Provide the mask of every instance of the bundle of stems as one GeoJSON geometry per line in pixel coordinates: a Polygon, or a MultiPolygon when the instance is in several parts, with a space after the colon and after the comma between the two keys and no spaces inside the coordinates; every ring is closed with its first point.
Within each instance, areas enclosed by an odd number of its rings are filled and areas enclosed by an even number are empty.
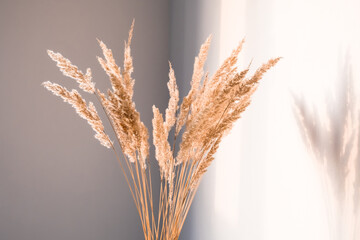
{"type": "Polygon", "coordinates": [[[211,78],[204,71],[204,66],[210,45],[211,37],[207,38],[195,60],[190,91],[179,105],[179,94],[174,71],[170,63],[168,87],[170,97],[164,118],[159,109],[153,106],[153,141],[161,179],[159,202],[156,208],[153,199],[153,188],[149,158],[148,130],[143,123],[132,99],[134,82],[132,77],[133,65],[130,48],[134,25],[133,21],[129,34],[128,40],[125,44],[123,69],[115,63],[112,52],[103,42],[99,41],[104,57],[98,57],[98,61],[110,79],[112,89],[107,90],[107,95],[97,89],[92,81],[91,69],[87,69],[85,74],[59,53],[48,51],[49,55],[65,75],[74,79],[79,83],[79,88],[88,93],[94,94],[104,110],[114,132],[116,136],[116,141],[120,148],[123,156],[121,160],[117,149],[107,134],[93,103],[87,103],[76,90],[69,91],[60,85],[49,82],[42,83],[46,88],[72,105],[80,116],[87,120],[95,132],[95,136],[104,146],[113,150],[125,177],[139,215],[145,239],[178,239],[185,220],[193,200],[201,178],[214,159],[214,155],[222,138],[231,128],[233,124],[250,103],[250,98],[256,89],[263,74],[278,62],[280,58],[272,59],[258,68],[251,77],[247,76],[250,65],[245,70],[238,72],[236,64],[244,42],[242,40],[211,78]],[[182,139],[177,152],[175,152],[176,141],[182,139]],[[169,142],[170,131],[174,140],[171,147],[169,142]]]}
{"type": "Polygon", "coordinates": [[[339,79],[341,86],[336,88],[336,93],[335,98],[328,97],[325,114],[321,114],[321,108],[311,108],[299,97],[294,97],[294,108],[296,117],[304,140],[307,146],[310,150],[313,156],[322,181],[326,206],[327,208],[329,228],[329,235],[330,239],[338,240],[351,239],[355,240],[360,239],[360,155],[359,147],[360,139],[360,112],[356,96],[354,93],[354,85],[350,64],[346,60],[340,74],[339,79]]]}

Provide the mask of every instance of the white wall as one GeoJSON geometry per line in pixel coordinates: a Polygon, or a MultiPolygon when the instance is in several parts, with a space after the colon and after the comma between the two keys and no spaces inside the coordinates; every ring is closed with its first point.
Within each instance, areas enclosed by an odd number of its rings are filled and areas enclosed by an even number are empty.
{"type": "MultiPolygon", "coordinates": [[[[303,95],[306,100],[322,107],[326,92],[332,89],[341,71],[344,60],[347,55],[354,69],[359,69],[360,7],[358,1],[290,0],[242,0],[238,1],[224,0],[222,1],[209,1],[206,7],[215,6],[213,10],[204,15],[203,1],[192,1],[192,11],[183,11],[183,19],[191,20],[191,24],[183,24],[177,17],[172,17],[172,26],[180,24],[183,28],[181,34],[186,37],[204,29],[220,34],[219,39],[213,39],[219,52],[216,62],[220,63],[243,36],[247,39],[240,61],[245,66],[254,58],[252,66],[258,66],[272,57],[282,56],[280,63],[265,76],[251,104],[231,133],[223,142],[218,152],[215,164],[206,175],[184,230],[193,239],[302,239],[317,240],[330,238],[320,180],[313,161],[303,144],[299,130],[293,115],[291,92],[303,95]],[[196,21],[199,15],[208,16],[210,23],[205,21],[196,21]],[[220,23],[219,27],[210,27],[214,18],[220,23]]],[[[200,44],[198,37],[191,42],[172,38],[172,58],[176,59],[174,47],[181,40],[185,52],[193,51],[193,57],[200,44]]],[[[187,73],[186,82],[192,69],[192,58],[184,60],[182,71],[187,73]]],[[[173,1],[172,15],[179,11],[174,6],[181,3],[185,5],[183,1],[173,1]]],[[[359,72],[355,70],[353,74],[355,79],[359,81],[359,72]]]]}

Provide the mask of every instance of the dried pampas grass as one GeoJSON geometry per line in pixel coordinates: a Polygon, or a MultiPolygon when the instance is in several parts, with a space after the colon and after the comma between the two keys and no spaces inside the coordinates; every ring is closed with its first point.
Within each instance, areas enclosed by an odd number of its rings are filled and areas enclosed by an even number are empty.
{"type": "Polygon", "coordinates": [[[212,77],[205,73],[204,68],[210,45],[211,37],[207,38],[195,60],[190,91],[179,105],[179,92],[174,71],[170,62],[168,89],[170,97],[164,118],[160,110],[153,105],[153,141],[155,148],[155,156],[158,162],[161,177],[160,194],[158,213],[154,214],[153,195],[150,164],[147,164],[149,152],[148,131],[141,119],[132,99],[133,95],[134,80],[131,75],[133,71],[133,64],[130,47],[134,26],[134,22],[130,30],[128,40],[125,44],[123,70],[117,65],[111,50],[99,39],[99,44],[103,52],[104,58],[98,57],[98,61],[110,79],[112,89],[108,89],[106,94],[97,89],[92,81],[90,68],[84,74],[67,59],[60,54],[48,51],[49,56],[53,59],[64,74],[76,80],[81,90],[95,95],[102,106],[109,120],[123,154],[123,159],[120,159],[118,153],[108,135],[106,135],[101,120],[92,103],[87,104],[76,90],[68,91],[62,86],[48,82],[43,84],[46,88],[72,105],[80,116],[87,120],[96,133],[95,137],[99,140],[101,144],[113,150],[124,174],[140,217],[145,239],[178,239],[183,225],[201,179],[214,159],[214,155],[222,139],[229,131],[235,122],[250,103],[251,97],[264,73],[274,66],[280,58],[272,59],[258,68],[252,76],[247,76],[249,68],[239,72],[236,65],[244,41],[240,42],[238,46],[224,62],[212,77]],[[170,145],[169,141],[170,133],[173,128],[174,146],[170,145]],[[175,152],[176,139],[181,139],[179,150],[175,152]]]}

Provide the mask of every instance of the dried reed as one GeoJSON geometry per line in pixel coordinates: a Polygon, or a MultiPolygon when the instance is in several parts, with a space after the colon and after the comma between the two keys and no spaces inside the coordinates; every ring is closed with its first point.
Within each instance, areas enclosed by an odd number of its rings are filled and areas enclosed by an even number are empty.
{"type": "Polygon", "coordinates": [[[174,71],[170,63],[168,88],[170,97],[164,119],[158,108],[153,105],[153,142],[155,146],[155,156],[158,162],[161,179],[158,213],[154,212],[153,194],[150,164],[147,164],[149,151],[148,136],[148,131],[143,123],[132,99],[134,82],[131,76],[133,69],[133,65],[130,48],[134,25],[134,21],[129,32],[129,37],[125,45],[123,70],[116,64],[111,50],[100,40],[99,43],[105,58],[98,57],[98,61],[110,79],[112,89],[107,90],[107,94],[102,93],[91,80],[91,72],[89,68],[85,75],[67,59],[60,54],[48,51],[49,56],[53,59],[64,74],[76,80],[82,90],[95,95],[101,104],[107,116],[116,135],[117,141],[123,152],[123,159],[120,159],[116,149],[104,130],[102,123],[92,103],[87,106],[85,101],[76,90],[68,91],[59,85],[48,82],[43,84],[46,88],[62,98],[73,106],[79,115],[87,120],[96,133],[95,137],[99,140],[101,144],[113,150],[124,174],[138,212],[143,230],[145,239],[178,239],[183,225],[202,176],[206,171],[214,159],[214,155],[222,139],[229,131],[234,123],[250,103],[251,97],[264,73],[276,64],[280,58],[272,59],[257,69],[253,76],[247,78],[248,68],[238,73],[236,65],[244,40],[239,45],[225,61],[211,78],[203,72],[211,40],[210,36],[200,48],[199,54],[195,59],[194,70],[191,82],[191,88],[188,94],[179,106],[179,94],[174,71]],[[174,144],[171,148],[169,141],[169,132],[174,128],[174,144]],[[179,151],[175,155],[175,145],[180,136],[182,140],[179,151]]]}

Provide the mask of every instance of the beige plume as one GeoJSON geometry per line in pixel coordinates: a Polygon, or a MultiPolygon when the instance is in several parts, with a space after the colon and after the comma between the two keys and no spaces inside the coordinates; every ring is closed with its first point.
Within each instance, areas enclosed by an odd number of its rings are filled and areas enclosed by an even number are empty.
{"type": "Polygon", "coordinates": [[[64,75],[74,79],[79,83],[79,87],[86,92],[93,93],[95,92],[95,85],[92,81],[91,69],[89,67],[87,70],[85,75],[74,65],[69,60],[65,58],[59,53],[54,53],[53,51],[49,50],[47,52],[51,59],[58,63],[57,64],[57,65],[63,73],[64,75]]]}
{"type": "Polygon", "coordinates": [[[43,83],[43,86],[54,94],[62,98],[66,102],[72,105],[72,106],[80,116],[86,120],[96,133],[95,138],[99,140],[102,145],[108,148],[112,147],[112,143],[108,135],[106,135],[104,131],[104,127],[100,118],[92,102],[89,103],[89,106],[87,106],[85,101],[78,92],[74,89],[70,92],[65,88],[57,84],[52,83],[48,81],[43,83]]]}

